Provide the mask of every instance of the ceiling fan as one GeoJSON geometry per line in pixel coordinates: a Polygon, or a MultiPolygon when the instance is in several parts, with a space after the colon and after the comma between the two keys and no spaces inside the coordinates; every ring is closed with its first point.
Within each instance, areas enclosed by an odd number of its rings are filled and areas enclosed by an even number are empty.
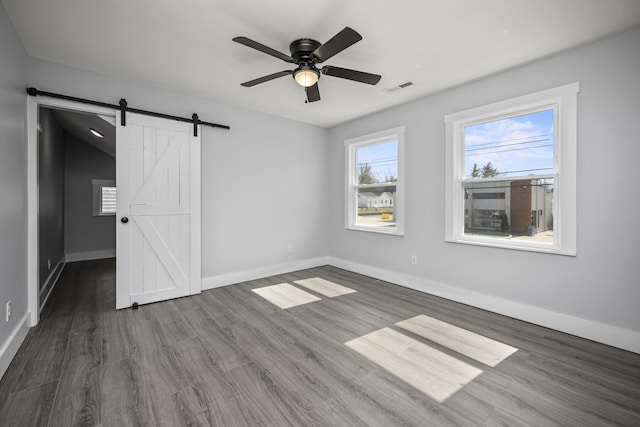
{"type": "Polygon", "coordinates": [[[319,69],[316,65],[329,59],[362,39],[362,36],[350,27],[346,27],[324,44],[312,39],[304,38],[295,40],[289,45],[290,56],[243,36],[232,38],[236,42],[298,66],[293,70],[285,70],[242,83],[243,87],[249,87],[291,74],[296,82],[305,88],[308,103],[320,100],[318,81],[321,75],[331,76],[373,85],[377,84],[381,78],[380,75],[344,68],[326,65],[319,69]]]}

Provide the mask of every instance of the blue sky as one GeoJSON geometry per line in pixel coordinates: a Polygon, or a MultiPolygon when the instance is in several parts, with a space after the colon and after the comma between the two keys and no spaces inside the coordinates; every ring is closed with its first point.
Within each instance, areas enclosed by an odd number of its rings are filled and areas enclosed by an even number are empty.
{"type": "Polygon", "coordinates": [[[526,176],[532,174],[548,174],[553,172],[554,118],[553,109],[487,122],[465,127],[465,162],[464,166],[465,176],[469,178],[474,162],[480,170],[489,160],[500,173],[499,177],[518,176],[526,176]]]}
{"type": "Polygon", "coordinates": [[[388,176],[392,176],[397,177],[397,157],[398,153],[397,140],[392,140],[387,142],[361,146],[357,150],[357,162],[358,166],[366,163],[370,165],[374,174],[381,180],[388,176]]]}

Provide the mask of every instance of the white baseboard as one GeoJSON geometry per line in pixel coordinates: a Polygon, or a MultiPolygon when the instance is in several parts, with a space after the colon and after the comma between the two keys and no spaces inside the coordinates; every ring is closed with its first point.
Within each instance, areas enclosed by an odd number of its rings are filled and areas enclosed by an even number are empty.
{"type": "Polygon", "coordinates": [[[469,290],[427,280],[413,276],[334,257],[329,257],[328,264],[333,266],[423,292],[493,312],[566,333],[640,354],[640,332],[622,328],[526,304],[475,292],[469,290]]]}
{"type": "Polygon", "coordinates": [[[9,337],[0,350],[0,377],[1,379],[4,375],[11,362],[17,353],[29,330],[28,321],[31,313],[27,312],[16,326],[9,337]]]}
{"type": "Polygon", "coordinates": [[[283,274],[300,270],[322,266],[328,264],[328,257],[320,257],[309,259],[296,261],[258,268],[229,273],[213,276],[203,278],[202,283],[202,290],[206,290],[229,285],[276,275],[283,274]]]}
{"type": "Polygon", "coordinates": [[[66,264],[65,260],[66,256],[59,260],[55,267],[51,270],[49,275],[46,280],[44,285],[39,293],[39,302],[40,300],[39,309],[41,313],[45,306],[53,290],[57,284],[58,280],[62,273],[66,264]]]}
{"type": "Polygon", "coordinates": [[[83,252],[71,253],[66,254],[66,262],[72,262],[80,261],[95,260],[109,258],[113,258],[117,255],[115,249],[106,249],[108,250],[87,251],[83,252]]]}

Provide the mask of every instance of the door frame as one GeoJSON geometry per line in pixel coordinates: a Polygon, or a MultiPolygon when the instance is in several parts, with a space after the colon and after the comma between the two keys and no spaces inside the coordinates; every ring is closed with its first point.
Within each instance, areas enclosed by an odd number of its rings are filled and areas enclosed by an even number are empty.
{"type": "Polygon", "coordinates": [[[43,96],[28,96],[27,103],[27,307],[29,315],[29,327],[37,326],[40,319],[39,294],[39,279],[38,258],[39,254],[38,235],[39,196],[38,179],[38,135],[39,121],[38,116],[39,108],[43,107],[81,112],[98,114],[115,118],[117,113],[115,109],[91,105],[79,102],[43,96]]]}

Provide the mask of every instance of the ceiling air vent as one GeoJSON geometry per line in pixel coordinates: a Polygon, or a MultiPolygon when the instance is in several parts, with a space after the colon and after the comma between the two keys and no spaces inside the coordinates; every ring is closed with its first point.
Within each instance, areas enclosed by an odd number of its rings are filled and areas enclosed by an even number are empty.
{"type": "Polygon", "coordinates": [[[412,84],[414,83],[409,81],[393,87],[387,90],[389,92],[391,92],[408,87],[414,85],[412,84]]]}

